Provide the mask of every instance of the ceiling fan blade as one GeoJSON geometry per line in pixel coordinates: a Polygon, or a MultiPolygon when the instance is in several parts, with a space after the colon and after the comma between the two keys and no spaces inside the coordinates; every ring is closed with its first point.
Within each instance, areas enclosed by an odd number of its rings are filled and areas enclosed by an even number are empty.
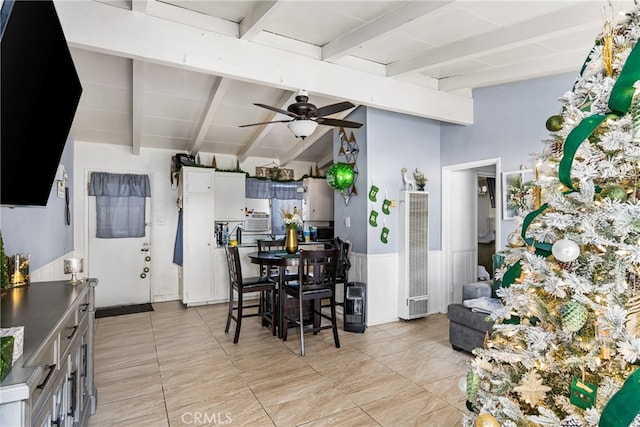
{"type": "Polygon", "coordinates": [[[324,125],[341,127],[350,128],[360,128],[363,124],[355,122],[344,120],[328,118],[317,118],[316,121],[319,124],[324,125]]]}
{"type": "Polygon", "coordinates": [[[282,109],[264,104],[258,103],[254,103],[254,105],[259,106],[266,109],[282,114],[295,118],[296,118],[300,117],[296,114],[286,110],[282,110],[282,109]]]}
{"type": "Polygon", "coordinates": [[[260,125],[275,123],[284,123],[294,121],[292,120],[279,120],[277,121],[273,121],[256,123],[250,124],[240,125],[237,127],[246,127],[260,125]]]}
{"type": "Polygon", "coordinates": [[[329,105],[317,108],[317,117],[322,117],[340,112],[355,107],[353,103],[346,101],[338,103],[329,105]]]}

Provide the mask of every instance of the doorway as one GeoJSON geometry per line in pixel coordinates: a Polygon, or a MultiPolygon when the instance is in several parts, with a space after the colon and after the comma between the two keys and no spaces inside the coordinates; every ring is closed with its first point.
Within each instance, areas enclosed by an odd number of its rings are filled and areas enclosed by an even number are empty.
{"type": "MultiPolygon", "coordinates": [[[[441,312],[446,312],[448,304],[462,300],[462,284],[477,282],[478,262],[478,244],[479,240],[478,211],[479,198],[478,193],[478,176],[497,176],[500,169],[500,158],[493,158],[478,161],[447,166],[443,167],[442,175],[443,195],[442,214],[444,269],[445,286],[441,290],[442,294],[438,296],[438,301],[442,301],[441,312]]],[[[495,249],[499,249],[500,235],[500,224],[499,215],[494,215],[493,221],[495,237],[495,249]]],[[[500,197],[495,196],[495,212],[500,212],[501,206],[500,197]]],[[[500,180],[496,180],[495,187],[495,195],[500,194],[500,180]]]]}
{"type": "MultiPolygon", "coordinates": [[[[96,308],[112,307],[116,306],[147,303],[151,302],[151,238],[150,234],[151,214],[151,198],[145,198],[145,220],[143,237],[113,238],[96,238],[97,224],[96,197],[89,196],[87,191],[85,202],[87,209],[87,272],[89,277],[94,277],[98,279],[98,285],[95,292],[95,302],[96,308]]],[[[140,175],[140,172],[107,171],[102,169],[98,171],[87,171],[85,177],[85,188],[89,188],[91,172],[106,172],[118,174],[125,174],[130,173],[140,175]]],[[[146,174],[151,182],[153,183],[151,174],[146,174]]]]}

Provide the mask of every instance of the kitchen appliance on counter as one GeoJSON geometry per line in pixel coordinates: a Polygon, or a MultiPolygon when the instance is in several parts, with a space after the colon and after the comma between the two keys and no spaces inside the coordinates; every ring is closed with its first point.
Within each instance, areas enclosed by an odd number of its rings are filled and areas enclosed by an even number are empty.
{"type": "Polygon", "coordinates": [[[334,227],[328,226],[320,226],[318,227],[314,227],[315,231],[315,239],[313,239],[313,235],[311,240],[320,241],[329,241],[333,239],[334,237],[334,227]]]}
{"type": "Polygon", "coordinates": [[[265,212],[255,212],[251,213],[248,213],[245,218],[243,227],[242,227],[245,232],[267,232],[271,230],[271,224],[270,217],[269,213],[265,212]]]}

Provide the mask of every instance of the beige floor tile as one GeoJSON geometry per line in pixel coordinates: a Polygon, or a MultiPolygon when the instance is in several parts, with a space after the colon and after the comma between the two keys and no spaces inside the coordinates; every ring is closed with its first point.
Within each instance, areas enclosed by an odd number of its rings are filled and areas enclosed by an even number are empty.
{"type": "Polygon", "coordinates": [[[136,398],[140,396],[156,394],[162,394],[162,383],[159,370],[156,362],[148,364],[111,370],[98,371],[95,375],[95,385],[98,391],[100,403],[106,403],[119,400],[136,398]]]}
{"type": "Polygon", "coordinates": [[[133,345],[129,347],[114,347],[100,351],[96,350],[94,357],[95,371],[120,369],[125,367],[141,365],[157,362],[157,357],[154,343],[143,343],[138,345],[133,345]]]}
{"type": "Polygon", "coordinates": [[[418,415],[428,413],[448,406],[447,402],[439,398],[431,392],[422,389],[418,391],[410,390],[392,395],[361,406],[363,410],[379,423],[384,426],[398,425],[418,415]]]}
{"type": "Polygon", "coordinates": [[[322,392],[332,387],[331,381],[316,373],[303,373],[298,371],[296,375],[283,376],[273,377],[268,380],[256,381],[247,380],[247,384],[263,406],[271,406],[283,403],[289,401],[299,399],[305,396],[312,396],[322,392]]]}
{"type": "Polygon", "coordinates": [[[186,381],[180,386],[165,390],[165,397],[167,409],[170,411],[175,412],[184,407],[192,406],[197,403],[204,403],[220,401],[226,401],[230,398],[235,397],[239,395],[247,397],[250,395],[255,398],[239,375],[234,376],[214,377],[213,378],[203,377],[198,381],[186,381]]]}
{"type": "Polygon", "coordinates": [[[174,365],[171,369],[167,368],[161,370],[161,374],[164,390],[169,390],[180,387],[186,384],[190,384],[202,381],[207,379],[211,379],[227,377],[235,377],[241,373],[228,361],[220,361],[219,363],[213,364],[204,364],[194,367],[180,367],[180,365],[174,365]]]}
{"type": "Polygon", "coordinates": [[[307,427],[351,427],[355,426],[360,427],[377,427],[380,425],[375,421],[361,409],[356,407],[357,408],[350,408],[338,413],[303,424],[300,426],[307,427]]]}
{"type": "Polygon", "coordinates": [[[299,331],[295,328],[290,329],[288,342],[278,339],[256,318],[244,319],[239,343],[233,344],[234,322],[228,335],[224,333],[227,313],[226,303],[188,308],[176,301],[155,303],[153,312],[99,319],[96,329],[96,384],[99,395],[97,413],[90,418],[90,426],[182,427],[229,424],[243,426],[437,426],[458,427],[466,410],[466,396],[458,387],[459,380],[466,375],[466,363],[473,358],[468,353],[453,351],[448,341],[448,320],[445,315],[433,315],[426,318],[373,326],[362,333],[339,332],[341,347],[335,348],[331,331],[305,335],[306,357],[300,357],[299,331]]]}
{"type": "Polygon", "coordinates": [[[109,425],[109,427],[169,427],[169,421],[166,412],[164,413],[160,413],[149,416],[143,416],[126,420],[119,422],[114,423],[109,425]]]}
{"type": "Polygon", "coordinates": [[[350,381],[336,387],[343,392],[353,401],[358,405],[362,406],[377,400],[379,400],[397,393],[413,391],[417,393],[421,391],[420,387],[401,376],[395,373],[390,372],[385,374],[359,378],[352,378],[350,381]]]}
{"type": "Polygon", "coordinates": [[[426,414],[420,414],[410,419],[397,424],[398,427],[422,427],[426,426],[433,427],[462,427],[462,421],[463,413],[451,406],[447,406],[426,414]]]}
{"type": "Polygon", "coordinates": [[[128,420],[150,417],[155,417],[161,414],[166,414],[164,398],[162,394],[157,395],[147,395],[138,397],[134,399],[119,400],[110,402],[101,402],[98,394],[98,406],[95,414],[90,417],[90,426],[105,426],[117,423],[123,423],[128,420]]]}
{"type": "Polygon", "coordinates": [[[302,424],[327,417],[355,407],[355,404],[343,394],[335,389],[328,389],[324,391],[313,395],[305,395],[297,399],[290,400],[271,406],[267,406],[265,409],[275,424],[279,426],[290,426],[302,424]]]}
{"type": "Polygon", "coordinates": [[[242,388],[232,393],[228,393],[223,395],[213,394],[205,400],[187,403],[189,404],[175,408],[168,408],[170,426],[201,425],[220,425],[222,420],[229,425],[249,426],[274,425],[261,405],[248,388],[242,388]]]}

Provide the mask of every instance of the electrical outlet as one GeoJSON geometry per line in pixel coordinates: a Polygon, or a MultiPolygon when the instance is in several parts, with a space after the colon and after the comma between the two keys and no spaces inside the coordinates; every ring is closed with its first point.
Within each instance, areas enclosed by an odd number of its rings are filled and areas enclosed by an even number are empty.
{"type": "Polygon", "coordinates": [[[345,227],[349,228],[350,226],[350,217],[345,217],[345,227]]]}

